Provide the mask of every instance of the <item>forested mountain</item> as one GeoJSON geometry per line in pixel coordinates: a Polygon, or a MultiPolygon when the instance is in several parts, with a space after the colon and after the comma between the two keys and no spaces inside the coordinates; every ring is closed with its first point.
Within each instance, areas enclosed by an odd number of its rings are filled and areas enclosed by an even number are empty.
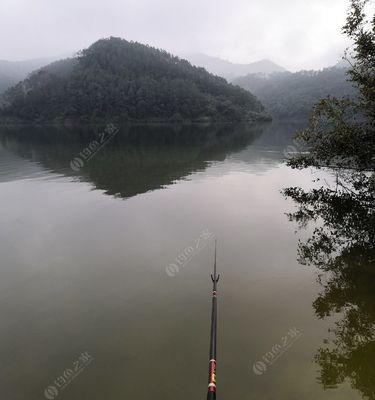
{"type": "Polygon", "coordinates": [[[269,60],[262,60],[248,64],[242,64],[234,63],[215,57],[200,53],[186,55],[186,58],[194,65],[202,67],[214,74],[226,78],[228,81],[244,75],[258,73],[269,74],[277,72],[282,72],[287,71],[282,67],[269,60]]]}
{"type": "Polygon", "coordinates": [[[46,58],[40,58],[42,59],[37,59],[22,61],[10,61],[0,60],[0,95],[6,91],[9,88],[27,77],[27,75],[43,66],[48,64],[53,60],[46,58]]]}
{"type": "Polygon", "coordinates": [[[341,68],[334,67],[316,71],[304,71],[293,73],[287,72],[268,75],[260,74],[253,74],[235,79],[233,83],[255,94],[262,102],[268,111],[272,116],[280,118],[299,117],[307,117],[315,104],[322,98],[328,96],[343,97],[347,96],[352,97],[356,94],[355,90],[351,84],[347,81],[346,68],[341,68]]]}
{"type": "Polygon", "coordinates": [[[202,68],[194,67],[187,61],[171,55],[164,51],[134,42],[129,42],[123,39],[111,37],[112,38],[99,40],[74,58],[56,62],[38,71],[8,91],[5,96],[7,104],[2,111],[2,115],[36,122],[76,120],[93,122],[100,119],[157,121],[162,120],[198,120],[229,121],[252,120],[264,117],[264,107],[254,96],[245,90],[227,83],[223,78],[216,77],[202,68]]]}

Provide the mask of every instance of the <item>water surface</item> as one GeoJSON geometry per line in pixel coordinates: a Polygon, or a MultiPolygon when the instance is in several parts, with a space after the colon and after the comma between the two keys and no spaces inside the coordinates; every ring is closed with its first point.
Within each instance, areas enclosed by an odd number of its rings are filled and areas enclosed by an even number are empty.
{"type": "MultiPolygon", "coordinates": [[[[319,365],[313,360],[319,348],[330,342],[329,328],[339,319],[318,319],[312,305],[322,289],[315,268],[298,265],[297,259],[298,239],[311,235],[311,228],[299,233],[286,216],[295,206],[279,192],[285,186],[311,186],[312,171],[293,171],[283,164],[285,150],[298,126],[292,123],[274,123],[265,126],[173,127],[128,127],[121,130],[78,170],[71,169],[71,163],[100,132],[101,128],[60,130],[50,128],[3,131],[0,137],[0,250],[1,254],[0,283],[1,328],[0,333],[0,390],[4,399],[25,400],[52,398],[77,400],[86,399],[205,399],[207,373],[213,236],[218,238],[218,266],[221,276],[219,286],[218,399],[362,399],[363,391],[354,389],[348,379],[327,389],[319,381],[319,365]],[[272,365],[255,364],[285,340],[293,328],[299,332],[272,365]],[[177,269],[168,267],[189,248],[189,262],[177,269]],[[61,380],[64,371],[75,368],[80,355],[82,368],[74,378],[61,380]],[[87,366],[81,354],[86,352],[91,358],[87,366]]],[[[363,366],[372,362],[364,354],[363,366]]]]}

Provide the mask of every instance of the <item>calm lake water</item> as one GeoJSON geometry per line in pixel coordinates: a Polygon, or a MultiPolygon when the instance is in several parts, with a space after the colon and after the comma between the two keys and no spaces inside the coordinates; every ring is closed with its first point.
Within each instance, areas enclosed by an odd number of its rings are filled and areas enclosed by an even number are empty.
{"type": "MultiPolygon", "coordinates": [[[[1,398],[9,400],[66,399],[72,400],[137,399],[141,400],[204,399],[206,395],[211,295],[210,275],[213,259],[213,236],[218,240],[219,297],[218,346],[218,399],[354,400],[363,398],[363,392],[353,389],[350,380],[326,389],[319,381],[319,365],[314,361],[318,350],[331,343],[330,330],[341,316],[319,320],[312,305],[322,289],[315,268],[300,265],[297,261],[298,240],[311,235],[311,227],[301,232],[285,215],[296,207],[279,192],[285,186],[312,186],[312,170],[294,171],[283,164],[284,154],[298,123],[274,123],[262,126],[178,127],[127,127],[104,137],[100,128],[80,130],[30,129],[3,131],[0,135],[0,315],[0,384],[1,398]],[[84,158],[89,152],[94,153],[88,161],[84,158]]],[[[375,360],[363,357],[363,366],[375,360]]]]}

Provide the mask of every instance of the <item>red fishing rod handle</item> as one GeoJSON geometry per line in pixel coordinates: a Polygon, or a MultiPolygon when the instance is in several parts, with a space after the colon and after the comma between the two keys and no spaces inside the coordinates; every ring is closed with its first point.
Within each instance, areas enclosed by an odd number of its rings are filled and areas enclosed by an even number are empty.
{"type": "Polygon", "coordinates": [[[216,361],[212,358],[209,362],[209,370],[208,385],[207,400],[212,399],[216,399],[216,361]]]}

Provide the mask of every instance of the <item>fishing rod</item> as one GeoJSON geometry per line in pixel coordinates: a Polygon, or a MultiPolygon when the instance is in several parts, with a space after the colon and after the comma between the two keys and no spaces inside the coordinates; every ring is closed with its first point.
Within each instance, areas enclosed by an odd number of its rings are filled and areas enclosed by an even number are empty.
{"type": "Polygon", "coordinates": [[[207,395],[207,400],[216,399],[216,353],[217,331],[217,284],[221,275],[217,275],[216,268],[216,251],[217,243],[215,238],[215,244],[214,267],[214,273],[210,275],[213,284],[212,299],[211,326],[210,339],[209,362],[208,390],[207,395]]]}

